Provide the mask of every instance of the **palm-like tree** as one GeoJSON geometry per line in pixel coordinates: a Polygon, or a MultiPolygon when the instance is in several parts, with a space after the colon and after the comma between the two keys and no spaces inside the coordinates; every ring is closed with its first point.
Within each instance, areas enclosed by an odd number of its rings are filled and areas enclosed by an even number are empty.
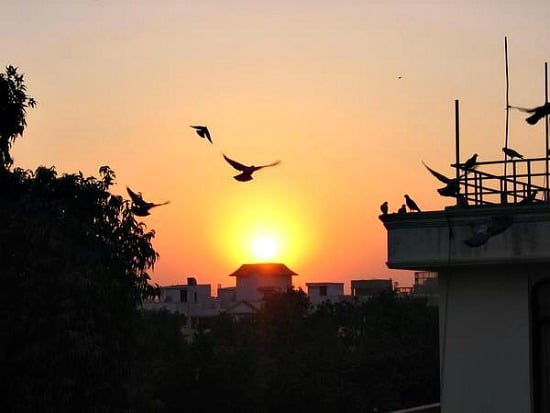
{"type": "Polygon", "coordinates": [[[26,107],[36,107],[36,101],[26,93],[26,86],[24,82],[23,75],[18,73],[16,67],[9,65],[6,69],[5,73],[0,73],[0,168],[8,169],[13,164],[13,160],[10,155],[11,146],[16,138],[22,135],[26,125],[26,107]]]}

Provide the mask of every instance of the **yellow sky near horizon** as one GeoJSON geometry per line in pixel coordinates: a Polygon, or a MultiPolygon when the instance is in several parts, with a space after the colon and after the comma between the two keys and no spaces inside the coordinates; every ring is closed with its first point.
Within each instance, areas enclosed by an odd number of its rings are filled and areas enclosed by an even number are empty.
{"type": "MultiPolygon", "coordinates": [[[[253,233],[268,232],[281,239],[281,256],[277,258],[299,274],[294,284],[319,281],[344,282],[348,292],[351,279],[392,278],[407,286],[412,283],[412,272],[386,269],[386,232],[378,217],[380,204],[386,199],[395,212],[407,192],[425,210],[438,210],[451,203],[436,193],[439,183],[422,167],[421,160],[444,174],[454,174],[449,165],[454,162],[454,99],[461,100],[461,153],[463,160],[476,151],[482,160],[501,159],[504,136],[504,36],[508,37],[512,105],[535,106],[544,102],[544,63],[550,59],[550,2],[544,1],[343,1],[327,0],[290,2],[204,0],[200,2],[128,0],[29,0],[0,3],[5,22],[0,28],[1,66],[16,65],[24,73],[29,92],[40,104],[28,112],[28,129],[14,145],[15,166],[30,168],[55,165],[59,173],[80,171],[93,176],[105,163],[115,170],[118,180],[113,192],[125,195],[126,185],[142,193],[147,200],[172,202],[153,211],[144,221],[157,232],[153,245],[160,255],[152,280],[160,284],[183,283],[188,275],[213,285],[232,286],[235,280],[227,276],[241,264],[252,259],[249,243],[253,233]],[[282,164],[256,172],[253,181],[242,183],[231,179],[237,173],[222,159],[222,153],[245,164],[264,164],[280,159],[282,164]],[[198,138],[190,124],[208,124],[214,144],[198,138]]],[[[528,127],[522,113],[513,110],[510,114],[510,146],[528,157],[544,155],[543,126],[528,127]]]]}

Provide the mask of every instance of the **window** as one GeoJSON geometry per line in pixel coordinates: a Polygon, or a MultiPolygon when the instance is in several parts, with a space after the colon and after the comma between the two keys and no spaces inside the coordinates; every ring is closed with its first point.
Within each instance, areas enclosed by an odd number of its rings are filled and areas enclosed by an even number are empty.
{"type": "Polygon", "coordinates": [[[185,289],[181,289],[180,292],[180,302],[187,302],[188,298],[187,297],[187,290],[185,289]]]}
{"type": "Polygon", "coordinates": [[[327,286],[320,286],[319,289],[319,295],[322,297],[326,297],[327,295],[327,286]]]}

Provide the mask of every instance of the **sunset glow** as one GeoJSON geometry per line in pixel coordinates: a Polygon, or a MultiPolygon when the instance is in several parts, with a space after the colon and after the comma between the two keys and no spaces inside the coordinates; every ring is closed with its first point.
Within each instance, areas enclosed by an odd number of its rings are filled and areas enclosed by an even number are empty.
{"type": "MultiPolygon", "coordinates": [[[[244,262],[280,261],[299,274],[296,283],[323,281],[344,282],[348,290],[351,279],[389,278],[411,286],[413,273],[387,269],[387,232],[378,218],[380,204],[387,200],[392,213],[404,203],[403,194],[409,193],[423,211],[444,209],[452,200],[437,193],[438,183],[421,162],[448,176],[454,172],[454,100],[460,100],[460,158],[465,159],[478,152],[481,161],[501,159],[505,120],[503,42],[507,35],[510,58],[510,105],[533,108],[544,100],[544,63],[550,58],[550,1],[502,2],[319,1],[233,2],[210,0],[200,2],[88,1],[2,2],[0,12],[8,17],[0,29],[1,66],[18,66],[38,107],[28,111],[26,134],[13,145],[14,167],[55,166],[59,173],[82,171],[85,176],[97,176],[100,165],[108,165],[117,173],[113,192],[126,197],[126,185],[142,193],[147,200],[171,203],[155,210],[142,221],[157,234],[152,244],[160,256],[151,277],[159,285],[175,284],[191,273],[202,283],[229,286],[235,281],[228,275],[244,262]],[[256,171],[248,183],[232,179],[238,172],[223,159],[223,154],[246,165],[265,165],[280,160],[280,165],[256,171]],[[207,125],[213,142],[201,138],[189,125],[207,125]]],[[[526,125],[524,112],[510,111],[509,146],[528,157],[544,156],[543,127],[526,125]]]]}

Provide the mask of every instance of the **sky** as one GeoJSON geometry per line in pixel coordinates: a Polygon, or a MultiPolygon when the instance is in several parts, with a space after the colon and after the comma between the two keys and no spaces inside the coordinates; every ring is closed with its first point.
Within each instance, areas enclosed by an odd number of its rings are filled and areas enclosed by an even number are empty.
{"type": "MultiPolygon", "coordinates": [[[[228,287],[236,284],[230,274],[242,264],[263,261],[283,262],[298,274],[293,283],[304,289],[307,282],[343,282],[348,293],[352,279],[391,278],[402,286],[412,285],[413,272],[387,269],[387,232],[378,218],[383,200],[395,213],[408,193],[423,210],[439,210],[453,203],[435,192],[441,185],[423,168],[421,160],[445,175],[454,176],[454,101],[460,102],[460,154],[463,161],[476,151],[480,161],[501,159],[505,136],[505,74],[504,41],[507,37],[511,105],[534,107],[544,103],[544,65],[550,58],[550,3],[546,0],[464,0],[460,1],[370,0],[303,0],[299,1],[225,0],[23,0],[0,2],[0,34],[1,66],[14,65],[24,74],[29,94],[38,101],[38,107],[29,111],[24,136],[16,141],[12,153],[17,167],[55,166],[59,173],[81,172],[98,177],[99,166],[109,165],[118,176],[112,192],[127,197],[126,186],[142,193],[146,201],[171,201],[142,220],[157,233],[152,244],[161,256],[151,273],[153,282],[162,285],[183,283],[192,275],[201,284],[228,287]],[[237,173],[223,158],[222,153],[244,164],[260,165],[280,160],[280,165],[258,171],[251,182],[238,182],[231,177],[237,173]],[[197,136],[188,125],[208,125],[214,144],[197,136]],[[263,237],[263,250],[278,247],[273,257],[262,258],[253,253],[263,237]]],[[[524,112],[510,111],[509,146],[529,157],[544,156],[544,126],[527,126],[524,112]]]]}

